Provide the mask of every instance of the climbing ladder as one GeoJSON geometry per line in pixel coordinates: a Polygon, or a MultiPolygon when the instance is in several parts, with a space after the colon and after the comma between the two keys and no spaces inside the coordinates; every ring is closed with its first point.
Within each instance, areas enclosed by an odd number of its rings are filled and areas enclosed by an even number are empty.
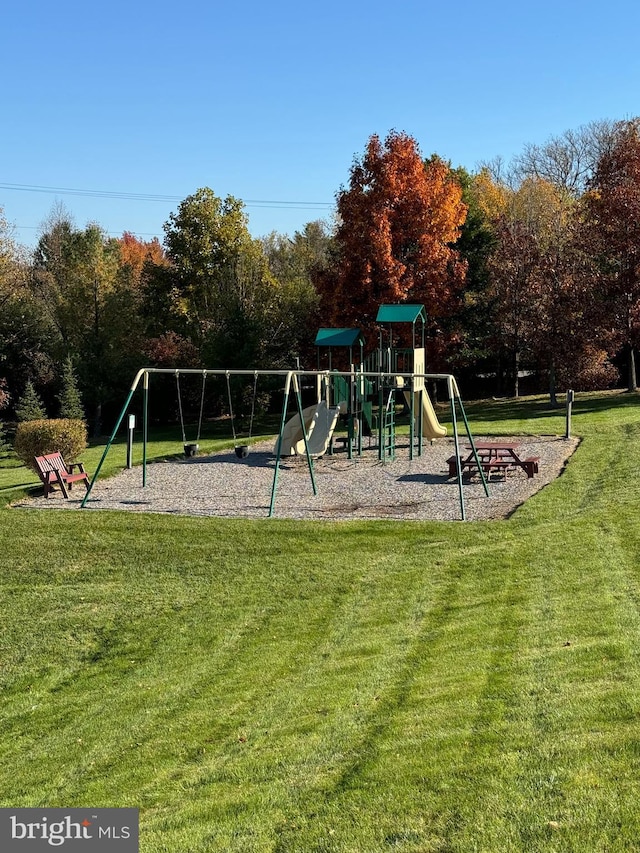
{"type": "Polygon", "coordinates": [[[379,445],[379,459],[384,463],[395,460],[395,387],[381,389],[380,394],[380,404],[379,427],[380,436],[379,445]]]}

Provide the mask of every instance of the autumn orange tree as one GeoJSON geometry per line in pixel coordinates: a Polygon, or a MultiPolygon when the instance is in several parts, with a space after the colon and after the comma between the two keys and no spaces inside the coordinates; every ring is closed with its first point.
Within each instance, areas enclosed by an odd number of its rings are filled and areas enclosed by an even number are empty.
{"type": "Polygon", "coordinates": [[[464,279],[465,266],[454,246],[468,210],[462,200],[462,190],[447,164],[435,156],[425,164],[414,139],[406,134],[392,131],[382,143],[377,135],[370,137],[363,159],[356,159],[351,169],[349,187],[338,192],[337,207],[339,222],[335,237],[337,261],[332,274],[324,277],[318,284],[321,292],[323,321],[326,325],[357,326],[365,330],[374,327],[378,306],[382,303],[414,302],[424,304],[431,321],[450,315],[455,307],[464,279]]]}
{"type": "Polygon", "coordinates": [[[147,241],[141,240],[131,233],[125,231],[122,237],[118,239],[120,250],[120,261],[121,275],[129,280],[130,286],[134,290],[139,289],[144,272],[144,268],[148,264],[162,265],[167,263],[163,247],[157,238],[147,241]]]}

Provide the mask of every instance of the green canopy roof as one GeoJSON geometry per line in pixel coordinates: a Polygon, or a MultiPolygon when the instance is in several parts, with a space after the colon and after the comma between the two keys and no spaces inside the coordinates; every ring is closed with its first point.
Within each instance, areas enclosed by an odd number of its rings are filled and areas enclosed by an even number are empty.
{"type": "Polygon", "coordinates": [[[352,346],[357,343],[364,342],[364,338],[359,328],[321,328],[318,331],[315,341],[315,345],[319,347],[342,346],[352,346]]]}
{"type": "Polygon", "coordinates": [[[415,323],[417,319],[421,317],[424,322],[426,322],[426,313],[424,305],[416,304],[389,304],[380,306],[377,313],[376,322],[385,323],[396,323],[400,322],[411,323],[415,323]]]}

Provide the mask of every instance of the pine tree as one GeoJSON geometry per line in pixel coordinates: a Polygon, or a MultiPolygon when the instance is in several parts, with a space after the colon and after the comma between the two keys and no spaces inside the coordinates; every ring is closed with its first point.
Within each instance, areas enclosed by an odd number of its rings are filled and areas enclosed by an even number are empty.
{"type": "Polygon", "coordinates": [[[62,387],[61,392],[58,398],[60,405],[60,417],[72,419],[84,420],[85,415],[79,390],[77,380],[71,359],[68,357],[63,364],[62,373],[62,387]]]}
{"type": "Polygon", "coordinates": [[[35,420],[46,419],[47,415],[42,401],[35,389],[33,384],[30,379],[26,384],[24,393],[16,405],[15,409],[17,420],[21,422],[35,420]]]}
{"type": "MultiPolygon", "coordinates": [[[[0,377],[0,409],[6,408],[10,400],[10,396],[7,390],[7,384],[6,379],[0,377]]],[[[10,445],[7,443],[4,431],[4,424],[0,420],[0,454],[3,454],[10,449],[10,445]]]]}

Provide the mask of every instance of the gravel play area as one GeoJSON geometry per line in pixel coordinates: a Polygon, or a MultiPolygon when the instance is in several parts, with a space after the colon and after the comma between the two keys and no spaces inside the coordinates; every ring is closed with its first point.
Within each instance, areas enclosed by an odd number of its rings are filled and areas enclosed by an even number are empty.
{"type": "MultiPolygon", "coordinates": [[[[313,494],[311,479],[305,456],[281,458],[274,512],[277,518],[327,520],[382,519],[419,520],[460,520],[459,488],[456,479],[449,479],[447,460],[454,452],[453,439],[443,439],[424,447],[422,455],[409,459],[408,447],[399,444],[394,461],[379,462],[375,448],[366,448],[362,457],[350,459],[343,450],[316,460],[314,466],[317,494],[313,494]]],[[[84,510],[114,510],[241,518],[268,518],[275,468],[272,442],[253,445],[247,459],[238,459],[233,450],[176,461],[156,462],[147,466],[147,486],[142,488],[142,469],[137,467],[96,483],[84,510]]],[[[522,469],[492,475],[487,498],[479,478],[465,476],[463,490],[467,520],[506,518],[529,497],[559,476],[579,441],[555,436],[517,436],[519,457],[539,456],[539,473],[530,479],[522,469]]],[[[38,497],[18,502],[14,506],[79,509],[85,490],[77,485],[68,501],[56,490],[48,499],[38,497]]]]}

